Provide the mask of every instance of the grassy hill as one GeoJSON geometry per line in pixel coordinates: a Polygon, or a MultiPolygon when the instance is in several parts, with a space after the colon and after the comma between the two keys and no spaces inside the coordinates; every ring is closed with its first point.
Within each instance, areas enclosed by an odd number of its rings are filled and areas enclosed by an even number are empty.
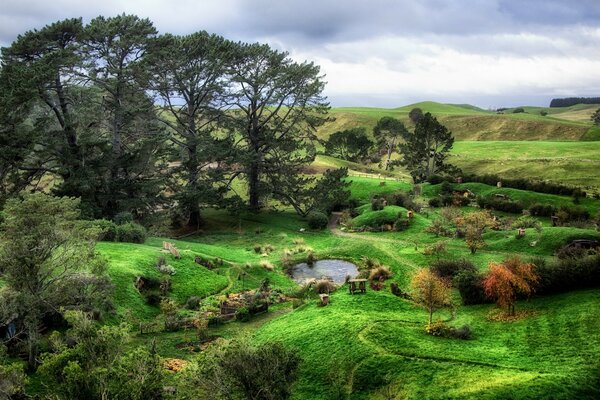
{"type": "Polygon", "coordinates": [[[359,126],[367,127],[369,132],[381,117],[390,116],[401,120],[410,125],[408,114],[412,108],[419,107],[425,112],[430,112],[434,115],[453,132],[457,140],[586,140],[590,140],[600,138],[600,130],[592,127],[589,116],[600,106],[596,105],[576,105],[571,107],[559,108],[524,107],[526,112],[513,114],[511,109],[506,110],[503,114],[498,114],[469,105],[444,104],[433,102],[421,102],[393,109],[348,107],[332,108],[331,113],[335,120],[321,127],[318,133],[321,138],[326,138],[333,132],[359,126]],[[549,114],[544,117],[538,113],[542,110],[546,110],[549,114]]]}

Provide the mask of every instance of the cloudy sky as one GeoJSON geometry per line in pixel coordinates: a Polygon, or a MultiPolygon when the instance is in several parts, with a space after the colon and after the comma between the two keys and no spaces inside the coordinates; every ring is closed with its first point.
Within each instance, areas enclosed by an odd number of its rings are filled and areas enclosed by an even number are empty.
{"type": "Polygon", "coordinates": [[[521,105],[547,105],[552,97],[573,96],[600,96],[600,0],[293,0],[108,0],[96,1],[74,0],[0,0],[0,45],[9,45],[19,33],[68,17],[83,17],[85,22],[98,15],[110,16],[124,12],[150,18],[161,32],[184,34],[200,30],[218,33],[235,40],[268,42],[275,47],[286,50],[297,60],[311,60],[320,65],[328,83],[326,91],[333,106],[375,106],[394,107],[424,100],[474,104],[485,108],[521,105]]]}

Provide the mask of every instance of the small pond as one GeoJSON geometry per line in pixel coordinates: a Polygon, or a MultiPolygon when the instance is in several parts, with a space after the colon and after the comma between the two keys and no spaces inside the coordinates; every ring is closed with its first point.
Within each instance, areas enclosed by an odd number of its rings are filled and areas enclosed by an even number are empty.
{"type": "Polygon", "coordinates": [[[353,278],[358,275],[358,267],[354,264],[346,261],[333,259],[331,260],[319,260],[311,267],[304,263],[297,264],[293,269],[293,278],[296,282],[301,283],[311,279],[319,279],[323,277],[331,278],[336,284],[344,284],[347,275],[353,278]]]}

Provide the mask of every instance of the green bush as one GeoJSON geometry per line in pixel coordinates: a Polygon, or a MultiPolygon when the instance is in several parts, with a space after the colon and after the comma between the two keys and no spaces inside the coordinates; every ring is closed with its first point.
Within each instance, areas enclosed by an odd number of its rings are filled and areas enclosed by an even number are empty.
{"type": "Polygon", "coordinates": [[[426,332],[433,336],[449,338],[456,338],[464,340],[468,340],[472,338],[472,333],[471,329],[468,325],[464,325],[458,329],[447,325],[443,321],[438,321],[431,324],[426,327],[426,332]]]}
{"type": "Polygon", "coordinates": [[[438,197],[433,197],[435,198],[431,198],[428,203],[430,207],[437,208],[441,207],[442,203],[440,198],[438,197]]]}
{"type": "Polygon", "coordinates": [[[457,260],[452,260],[440,259],[433,262],[430,267],[431,271],[438,276],[442,278],[453,278],[463,271],[466,271],[474,274],[477,270],[476,266],[470,261],[464,258],[457,260]]]}
{"type": "Polygon", "coordinates": [[[112,242],[116,240],[117,234],[117,226],[111,221],[103,219],[92,221],[92,224],[97,227],[101,230],[101,232],[98,238],[99,241],[107,241],[112,242]]]}
{"type": "Polygon", "coordinates": [[[318,230],[326,228],[328,224],[328,220],[327,216],[323,213],[318,211],[317,211],[309,213],[307,219],[308,225],[311,229],[315,229],[318,230]]]}
{"type": "Polygon", "coordinates": [[[521,214],[523,210],[523,205],[519,202],[510,200],[506,200],[494,197],[486,197],[479,196],[477,199],[477,203],[481,209],[491,209],[505,212],[510,213],[521,214]]]}
{"type": "Polygon", "coordinates": [[[240,321],[241,322],[246,322],[250,321],[250,314],[249,309],[245,307],[240,307],[242,308],[237,309],[236,314],[236,320],[240,321]]]}
{"type": "Polygon", "coordinates": [[[549,204],[535,203],[529,209],[529,211],[530,215],[534,216],[538,216],[549,217],[555,214],[557,210],[554,206],[549,204]]]}
{"type": "Polygon", "coordinates": [[[130,212],[124,211],[124,212],[117,213],[113,219],[113,221],[118,225],[122,225],[128,223],[133,222],[133,214],[130,212]]]}
{"type": "Polygon", "coordinates": [[[483,276],[476,271],[466,269],[462,269],[454,278],[453,283],[459,292],[463,303],[465,305],[481,304],[491,302],[485,295],[483,284],[483,276]]]}
{"type": "Polygon", "coordinates": [[[147,234],[146,229],[142,226],[138,224],[134,223],[127,223],[122,225],[118,225],[116,229],[116,240],[119,242],[144,243],[146,239],[147,234]]]}
{"type": "Polygon", "coordinates": [[[518,108],[513,109],[513,113],[525,113],[525,112],[524,108],[520,107],[516,107],[518,108]]]}

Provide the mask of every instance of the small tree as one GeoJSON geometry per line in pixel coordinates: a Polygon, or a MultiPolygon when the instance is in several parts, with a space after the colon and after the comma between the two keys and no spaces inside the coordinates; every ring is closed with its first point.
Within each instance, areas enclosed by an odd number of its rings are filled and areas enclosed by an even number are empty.
{"type": "Polygon", "coordinates": [[[438,277],[428,269],[424,268],[419,270],[412,278],[413,297],[416,302],[422,306],[428,311],[429,315],[428,323],[431,325],[434,312],[438,309],[452,307],[450,285],[447,281],[438,277]]]}
{"type": "Polygon", "coordinates": [[[99,232],[94,228],[86,228],[79,220],[79,201],[75,199],[53,197],[38,193],[25,195],[22,200],[12,199],[7,202],[4,211],[4,220],[0,227],[0,261],[6,286],[0,299],[0,306],[17,315],[17,319],[24,328],[28,344],[28,361],[31,368],[37,364],[37,353],[43,319],[50,315],[62,314],[64,309],[91,309],[99,305],[106,305],[110,283],[109,278],[104,275],[105,262],[95,254],[95,239],[99,232]]]}
{"type": "Polygon", "coordinates": [[[413,108],[409,113],[409,118],[413,124],[417,124],[419,121],[423,116],[423,112],[421,108],[413,108]]]}
{"type": "Polygon", "coordinates": [[[535,285],[539,282],[539,278],[535,271],[535,265],[523,262],[518,258],[510,258],[501,263],[496,263],[492,262],[488,265],[490,270],[484,279],[483,284],[486,296],[491,299],[495,300],[499,307],[506,307],[508,316],[515,316],[515,305],[518,295],[529,295],[535,291],[535,285]]]}
{"type": "Polygon", "coordinates": [[[458,229],[464,230],[465,238],[466,243],[472,255],[475,254],[478,249],[484,247],[485,243],[483,237],[486,228],[493,227],[496,223],[489,211],[485,210],[471,213],[456,218],[455,223],[458,229]]]}
{"type": "Polygon", "coordinates": [[[397,151],[397,145],[401,138],[407,134],[408,132],[406,128],[402,122],[391,117],[382,117],[377,123],[373,130],[373,133],[379,148],[385,150],[386,153],[385,170],[391,169],[392,165],[391,161],[391,157],[394,151],[397,151]]]}
{"type": "Polygon", "coordinates": [[[333,133],[329,138],[325,144],[325,153],[332,156],[355,162],[365,160],[369,155],[374,144],[367,136],[365,127],[358,127],[333,133]]]}
{"type": "Polygon", "coordinates": [[[450,172],[456,169],[456,168],[445,162],[447,156],[454,143],[454,139],[451,132],[434,117],[430,113],[426,113],[418,120],[413,134],[405,130],[401,133],[405,142],[399,145],[399,150],[402,155],[401,165],[406,167],[416,183],[428,179],[433,175],[445,172],[450,172]]]}
{"type": "Polygon", "coordinates": [[[600,108],[599,108],[592,114],[591,119],[595,125],[600,125],[600,108]]]}

